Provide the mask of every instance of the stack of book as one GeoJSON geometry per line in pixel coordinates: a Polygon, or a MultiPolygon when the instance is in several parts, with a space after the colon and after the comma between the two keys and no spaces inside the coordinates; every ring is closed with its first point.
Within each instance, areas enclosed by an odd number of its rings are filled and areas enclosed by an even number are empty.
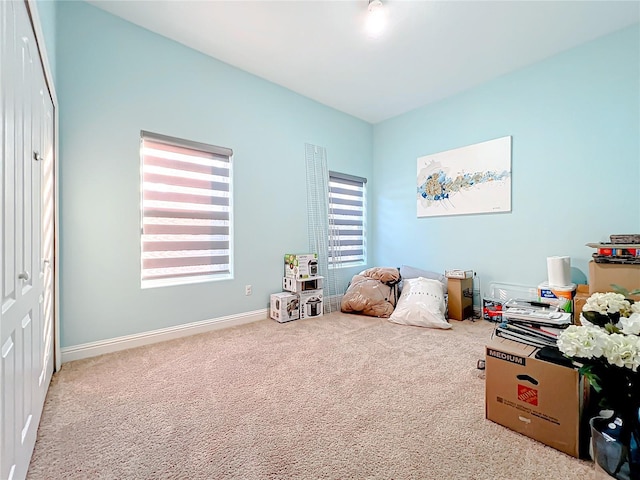
{"type": "Polygon", "coordinates": [[[571,324],[571,314],[560,310],[552,305],[540,302],[524,300],[509,300],[504,306],[502,314],[503,322],[496,327],[496,335],[540,348],[548,346],[557,348],[557,337],[562,330],[571,324]]]}

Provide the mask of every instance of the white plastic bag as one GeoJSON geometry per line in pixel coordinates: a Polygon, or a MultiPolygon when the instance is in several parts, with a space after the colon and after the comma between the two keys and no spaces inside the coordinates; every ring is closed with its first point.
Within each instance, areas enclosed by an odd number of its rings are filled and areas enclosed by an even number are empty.
{"type": "Polygon", "coordinates": [[[389,318],[389,321],[400,324],[426,327],[431,328],[450,329],[451,325],[447,321],[445,314],[446,308],[443,284],[436,280],[420,277],[412,279],[405,279],[401,295],[394,311],[389,318]]]}

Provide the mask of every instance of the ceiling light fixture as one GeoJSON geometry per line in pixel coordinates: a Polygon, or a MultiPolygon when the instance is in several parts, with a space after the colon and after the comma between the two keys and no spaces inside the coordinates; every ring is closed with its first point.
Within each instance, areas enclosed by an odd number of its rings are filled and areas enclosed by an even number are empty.
{"type": "Polygon", "coordinates": [[[386,10],[381,0],[369,0],[368,9],[368,14],[366,20],[366,29],[369,36],[376,38],[382,33],[386,25],[386,10]]]}

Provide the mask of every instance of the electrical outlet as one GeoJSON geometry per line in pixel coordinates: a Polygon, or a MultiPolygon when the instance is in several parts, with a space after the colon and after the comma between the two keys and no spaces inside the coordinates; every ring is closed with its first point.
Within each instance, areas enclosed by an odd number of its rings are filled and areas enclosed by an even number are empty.
{"type": "Polygon", "coordinates": [[[250,285],[245,285],[245,295],[247,296],[252,295],[252,286],[250,285]]]}

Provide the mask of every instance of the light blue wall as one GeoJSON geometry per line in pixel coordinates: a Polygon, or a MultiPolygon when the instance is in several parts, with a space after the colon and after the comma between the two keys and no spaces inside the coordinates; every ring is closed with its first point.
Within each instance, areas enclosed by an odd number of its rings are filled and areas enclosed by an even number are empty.
{"type": "Polygon", "coordinates": [[[589,242],[609,241],[609,234],[640,233],[640,29],[635,26],[574,49],[446,100],[381,123],[374,127],[373,206],[375,217],[373,225],[373,263],[398,265],[403,263],[439,271],[456,268],[477,270],[484,292],[490,282],[514,283],[535,286],[546,279],[546,256],[571,255],[575,280],[584,280],[593,249],[584,245],[589,242]],[[418,157],[508,135],[512,135],[512,213],[420,218],[416,214],[416,161],[418,157]]]}
{"type": "Polygon", "coordinates": [[[55,78],[56,74],[56,40],[56,20],[57,0],[36,0],[34,3],[37,9],[38,15],[44,38],[49,66],[53,78],[54,86],[56,82],[55,78]]]}
{"type": "MultiPolygon", "coordinates": [[[[57,6],[57,91],[60,107],[60,245],[61,343],[63,347],[266,308],[270,293],[280,291],[284,253],[308,251],[304,143],[327,147],[329,169],[371,178],[372,158],[372,126],[175,43],[81,2],[60,2],[57,6]],[[140,187],[139,138],[141,129],[234,149],[234,225],[235,279],[194,285],[140,290],[139,204],[140,187]],[[253,296],[244,297],[244,284],[253,284],[253,296]]],[[[344,271],[348,279],[358,268],[344,271]]]]}
{"type": "MultiPolygon", "coordinates": [[[[633,27],[577,48],[444,101],[372,126],[134,26],[82,2],[37,2],[56,84],[60,116],[60,164],[61,338],[63,347],[265,308],[270,292],[279,291],[282,253],[307,250],[304,142],[326,146],[331,169],[369,178],[369,265],[409,264],[438,271],[453,268],[472,268],[480,274],[484,288],[493,281],[536,285],[546,277],[546,256],[571,255],[576,280],[584,280],[592,251],[584,243],[607,240],[609,234],[640,232],[640,28],[633,27]],[[141,129],[234,148],[235,280],[141,291],[139,281],[139,133],[141,129]],[[416,218],[415,186],[417,157],[506,135],[513,135],[512,213],[416,218]],[[254,295],[245,298],[243,285],[253,284],[254,295]]],[[[344,282],[361,268],[343,271],[344,282]]]]}

